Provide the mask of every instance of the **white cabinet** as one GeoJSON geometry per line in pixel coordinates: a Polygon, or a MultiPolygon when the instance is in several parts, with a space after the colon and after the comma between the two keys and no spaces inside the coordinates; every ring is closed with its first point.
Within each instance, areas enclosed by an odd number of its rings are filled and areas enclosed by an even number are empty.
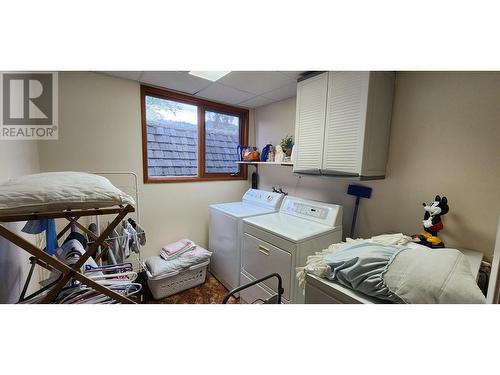
{"type": "MultiPolygon", "coordinates": [[[[300,140],[300,148],[295,147],[294,153],[300,149],[300,156],[294,160],[294,170],[319,171],[322,167],[322,159],[326,110],[326,104],[328,81],[328,73],[326,72],[298,83],[297,95],[296,118],[296,123],[303,126],[296,126],[295,137],[295,141],[300,140]]],[[[293,156],[299,156],[298,154],[293,156]]]]}
{"type": "Polygon", "coordinates": [[[394,72],[357,72],[325,72],[302,81],[298,83],[296,118],[296,148],[294,152],[294,172],[330,175],[359,177],[365,179],[384,177],[388,151],[394,84],[394,72]]]}

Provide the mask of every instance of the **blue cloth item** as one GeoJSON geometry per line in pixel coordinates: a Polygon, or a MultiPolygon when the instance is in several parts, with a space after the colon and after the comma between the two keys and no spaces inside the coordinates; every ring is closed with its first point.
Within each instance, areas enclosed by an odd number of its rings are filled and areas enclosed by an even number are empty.
{"type": "Polygon", "coordinates": [[[33,234],[39,234],[45,231],[46,233],[46,252],[51,255],[53,255],[58,247],[57,235],[56,228],[55,219],[42,219],[40,220],[34,220],[28,221],[22,230],[24,233],[33,234]]]}
{"type": "Polygon", "coordinates": [[[362,243],[347,244],[338,250],[326,256],[325,261],[331,269],[331,273],[328,277],[330,280],[335,281],[347,287],[373,297],[397,303],[403,303],[403,301],[386,286],[383,276],[394,259],[397,254],[404,249],[404,247],[395,245],[384,245],[367,241],[362,243]]]}

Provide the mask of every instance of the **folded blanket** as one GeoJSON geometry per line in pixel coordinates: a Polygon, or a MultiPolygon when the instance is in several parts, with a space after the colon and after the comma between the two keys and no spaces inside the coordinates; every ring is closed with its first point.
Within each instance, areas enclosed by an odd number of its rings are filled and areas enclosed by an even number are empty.
{"type": "Polygon", "coordinates": [[[196,245],[195,248],[189,251],[186,251],[174,259],[168,261],[159,256],[155,256],[151,257],[146,260],[146,266],[153,278],[177,271],[184,270],[194,265],[202,263],[209,259],[212,253],[196,245]]]}

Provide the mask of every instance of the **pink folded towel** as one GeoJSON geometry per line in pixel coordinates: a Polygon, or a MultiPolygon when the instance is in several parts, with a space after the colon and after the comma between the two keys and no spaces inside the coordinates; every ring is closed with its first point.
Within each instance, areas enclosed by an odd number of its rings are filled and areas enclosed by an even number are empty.
{"type": "Polygon", "coordinates": [[[167,245],[166,245],[162,247],[162,252],[167,256],[172,256],[176,254],[181,251],[189,249],[194,246],[194,244],[191,240],[187,239],[183,239],[167,245]]]}

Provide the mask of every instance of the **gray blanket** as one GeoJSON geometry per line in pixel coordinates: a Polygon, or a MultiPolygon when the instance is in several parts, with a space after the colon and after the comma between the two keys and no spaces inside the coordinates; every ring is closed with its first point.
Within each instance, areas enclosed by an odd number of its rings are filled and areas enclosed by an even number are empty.
{"type": "Polygon", "coordinates": [[[399,303],[403,302],[398,296],[389,290],[384,281],[383,276],[391,262],[398,253],[405,248],[397,245],[384,245],[373,243],[365,242],[352,245],[347,244],[342,248],[335,252],[326,256],[325,261],[330,267],[331,273],[327,278],[345,286],[363,293],[367,295],[392,302],[399,303]]]}
{"type": "Polygon", "coordinates": [[[390,302],[401,303],[485,303],[486,301],[472,274],[466,257],[459,251],[455,249],[430,249],[416,244],[384,244],[367,241],[344,244],[334,251],[325,256],[325,262],[330,270],[324,276],[347,287],[373,297],[390,302]]]}

